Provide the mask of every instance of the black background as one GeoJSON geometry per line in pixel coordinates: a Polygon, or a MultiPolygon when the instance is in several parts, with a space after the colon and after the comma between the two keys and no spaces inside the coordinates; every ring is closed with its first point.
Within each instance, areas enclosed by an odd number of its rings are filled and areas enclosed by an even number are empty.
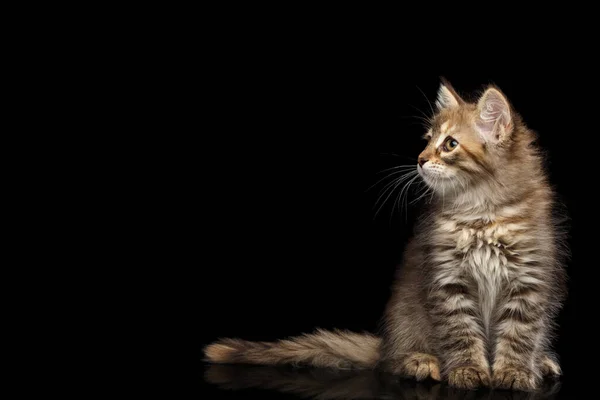
{"type": "MultiPolygon", "coordinates": [[[[417,118],[424,113],[430,115],[441,75],[449,80],[459,93],[469,95],[493,82],[502,89],[530,128],[540,133],[540,145],[549,152],[548,168],[551,180],[570,215],[569,297],[560,318],[558,349],[564,371],[562,395],[572,394],[589,369],[579,362],[589,354],[583,336],[590,329],[585,314],[594,312],[593,294],[583,286],[592,282],[585,253],[594,240],[586,234],[594,201],[589,194],[596,181],[587,166],[594,162],[595,139],[590,141],[590,121],[597,121],[596,103],[587,100],[597,85],[585,61],[571,63],[568,70],[532,55],[519,60],[519,64],[493,73],[491,62],[472,62],[465,68],[436,66],[434,55],[413,55],[366,43],[341,48],[330,43],[307,48],[298,43],[279,42],[266,44],[240,38],[234,46],[221,49],[208,61],[211,72],[200,77],[207,90],[198,94],[203,100],[198,143],[181,142],[175,150],[179,172],[173,179],[174,201],[172,216],[177,225],[172,237],[177,241],[172,260],[174,279],[165,284],[177,300],[176,313],[186,377],[191,397],[240,398],[251,392],[227,392],[203,381],[202,347],[219,337],[236,337],[251,340],[272,340],[312,331],[317,327],[375,331],[388,298],[395,270],[419,209],[419,203],[399,211],[392,196],[376,215],[376,203],[382,183],[369,190],[384,175],[380,171],[397,165],[414,164],[422,146],[423,123],[417,118]]],[[[250,393],[277,398],[284,395],[271,390],[250,393]]]]}

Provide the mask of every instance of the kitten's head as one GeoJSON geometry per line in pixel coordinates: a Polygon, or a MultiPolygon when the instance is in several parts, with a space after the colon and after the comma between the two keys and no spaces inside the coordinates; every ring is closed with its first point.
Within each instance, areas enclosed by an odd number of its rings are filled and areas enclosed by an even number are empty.
{"type": "Polygon", "coordinates": [[[437,110],[431,121],[431,127],[425,135],[428,144],[418,157],[417,170],[427,184],[436,191],[463,190],[471,184],[487,179],[491,179],[510,151],[512,138],[515,128],[516,116],[504,94],[498,88],[489,86],[475,103],[467,102],[460,97],[447,81],[443,80],[437,94],[436,106],[437,110]]]}

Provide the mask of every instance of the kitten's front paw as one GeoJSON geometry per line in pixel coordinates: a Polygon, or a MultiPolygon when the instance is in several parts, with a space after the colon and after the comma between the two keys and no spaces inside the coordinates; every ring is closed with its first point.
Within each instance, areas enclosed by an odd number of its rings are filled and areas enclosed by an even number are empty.
{"type": "Polygon", "coordinates": [[[489,386],[490,380],[488,372],[484,369],[477,366],[469,366],[463,367],[456,368],[449,373],[448,378],[449,385],[461,389],[475,389],[482,386],[489,386]]]}
{"type": "Polygon", "coordinates": [[[501,389],[509,389],[527,391],[537,390],[539,383],[532,372],[525,369],[515,368],[500,368],[502,369],[495,370],[493,374],[493,387],[501,389]]]}
{"type": "Polygon", "coordinates": [[[562,373],[561,369],[557,361],[552,357],[548,355],[544,355],[541,359],[540,364],[540,368],[542,375],[551,378],[558,378],[562,373]]]}
{"type": "Polygon", "coordinates": [[[422,381],[429,377],[440,382],[441,379],[439,362],[437,358],[431,355],[423,353],[413,353],[404,359],[402,363],[402,370],[403,374],[414,378],[418,381],[422,381]]]}

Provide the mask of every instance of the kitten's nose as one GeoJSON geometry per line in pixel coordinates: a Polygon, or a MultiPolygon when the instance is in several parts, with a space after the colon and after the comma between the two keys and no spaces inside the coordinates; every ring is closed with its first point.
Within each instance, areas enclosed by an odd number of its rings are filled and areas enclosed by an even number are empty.
{"type": "Polygon", "coordinates": [[[427,159],[423,157],[419,157],[418,159],[418,163],[421,167],[428,161],[427,159]]]}

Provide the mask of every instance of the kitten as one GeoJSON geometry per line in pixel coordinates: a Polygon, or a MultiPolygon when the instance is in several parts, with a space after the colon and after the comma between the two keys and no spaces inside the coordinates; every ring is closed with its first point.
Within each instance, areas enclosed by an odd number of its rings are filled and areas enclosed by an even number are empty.
{"type": "Polygon", "coordinates": [[[435,199],[417,225],[413,239],[408,243],[391,298],[386,309],[381,337],[340,331],[322,331],[276,342],[251,342],[235,339],[222,339],[205,348],[206,360],[217,363],[294,364],[341,368],[381,368],[386,371],[420,380],[428,378],[447,381],[453,387],[472,389],[482,386],[520,390],[533,390],[539,387],[544,376],[558,376],[562,372],[549,343],[554,333],[555,318],[566,293],[563,260],[566,252],[555,214],[554,196],[543,167],[543,157],[535,143],[536,135],[526,127],[505,96],[497,87],[489,86],[475,102],[468,102],[461,98],[446,80],[442,80],[437,96],[436,110],[425,138],[429,141],[418,158],[416,168],[423,181],[435,192],[435,199]]]}

